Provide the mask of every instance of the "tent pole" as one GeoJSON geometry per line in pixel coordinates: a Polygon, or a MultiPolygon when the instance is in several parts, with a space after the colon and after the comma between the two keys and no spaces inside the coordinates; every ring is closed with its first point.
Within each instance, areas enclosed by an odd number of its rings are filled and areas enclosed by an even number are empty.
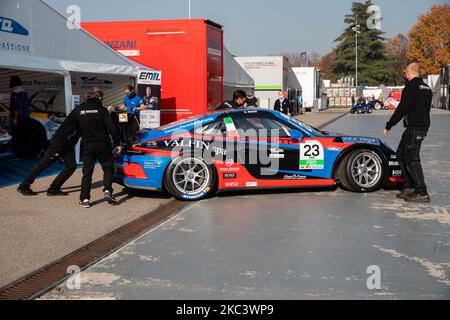
{"type": "MultiPolygon", "coordinates": [[[[65,98],[66,112],[66,116],[67,116],[72,112],[73,106],[73,101],[72,84],[70,72],[66,72],[65,74],[64,72],[64,86],[65,98]]],[[[76,162],[80,164],[80,143],[78,143],[75,148],[76,156],[76,162]]]]}

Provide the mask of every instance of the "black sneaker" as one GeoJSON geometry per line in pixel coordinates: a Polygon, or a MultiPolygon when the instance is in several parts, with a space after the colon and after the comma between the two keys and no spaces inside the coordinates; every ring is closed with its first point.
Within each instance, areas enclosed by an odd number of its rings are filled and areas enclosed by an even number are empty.
{"type": "Polygon", "coordinates": [[[414,193],[414,194],[407,196],[403,199],[407,202],[414,203],[427,203],[431,202],[431,200],[429,194],[422,194],[414,193]]]}
{"type": "Polygon", "coordinates": [[[91,207],[90,202],[87,198],[86,200],[82,201],[79,202],[79,205],[83,208],[89,208],[91,207]]]}
{"type": "Polygon", "coordinates": [[[18,189],[16,190],[20,193],[25,196],[35,196],[39,194],[35,192],[30,188],[30,186],[19,185],[18,189]]]}
{"type": "Polygon", "coordinates": [[[407,188],[403,190],[398,194],[395,196],[400,199],[404,199],[409,196],[415,193],[415,189],[409,188],[407,188]]]}
{"type": "Polygon", "coordinates": [[[118,201],[117,200],[110,191],[108,191],[108,190],[104,192],[106,200],[107,199],[109,203],[110,204],[117,204],[118,201]]]}
{"type": "Polygon", "coordinates": [[[48,190],[47,192],[47,196],[53,197],[54,196],[68,196],[69,194],[60,190],[55,191],[53,190],[48,190]]]}

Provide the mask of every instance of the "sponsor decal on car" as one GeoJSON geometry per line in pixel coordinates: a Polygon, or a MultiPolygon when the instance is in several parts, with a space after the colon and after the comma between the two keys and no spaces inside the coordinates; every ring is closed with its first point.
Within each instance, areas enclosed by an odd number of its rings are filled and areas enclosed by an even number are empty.
{"type": "Polygon", "coordinates": [[[295,174],[293,175],[285,175],[283,178],[283,180],[305,180],[308,178],[305,176],[299,175],[295,175],[295,174]]]}
{"type": "Polygon", "coordinates": [[[235,173],[224,173],[223,176],[224,179],[228,179],[228,180],[232,179],[236,179],[237,178],[237,174],[235,173]]]}
{"type": "Polygon", "coordinates": [[[174,132],[179,132],[192,130],[190,129],[207,124],[215,120],[215,118],[214,117],[210,117],[205,119],[192,121],[163,131],[164,134],[170,134],[174,132]]]}
{"type": "Polygon", "coordinates": [[[400,166],[400,163],[397,161],[389,161],[389,166],[400,166]]]}
{"type": "Polygon", "coordinates": [[[230,188],[235,188],[239,187],[240,183],[239,185],[239,182],[226,182],[225,185],[225,187],[230,188]]]}
{"type": "Polygon", "coordinates": [[[246,187],[257,187],[258,185],[258,183],[256,182],[246,182],[246,187]]]}
{"type": "Polygon", "coordinates": [[[300,144],[300,167],[299,165],[300,170],[323,170],[325,165],[324,154],[324,149],[322,144],[319,141],[311,140],[304,143],[300,144]]]}
{"type": "Polygon", "coordinates": [[[230,167],[226,168],[220,168],[220,172],[224,172],[228,173],[233,172],[239,172],[240,170],[240,168],[238,167],[230,167]]]}
{"type": "Polygon", "coordinates": [[[392,172],[392,176],[395,177],[401,177],[402,175],[402,170],[393,170],[392,172]]]}
{"type": "Polygon", "coordinates": [[[210,143],[205,142],[198,140],[172,140],[168,141],[163,141],[167,148],[168,147],[172,147],[172,148],[176,147],[191,148],[204,149],[209,150],[210,148],[210,143]]]}
{"type": "Polygon", "coordinates": [[[380,143],[379,139],[375,138],[357,137],[342,137],[342,141],[345,143],[358,143],[363,144],[380,145],[380,143]]]}
{"type": "Polygon", "coordinates": [[[161,168],[163,162],[158,160],[150,160],[148,161],[144,161],[144,169],[152,169],[161,168]]]}

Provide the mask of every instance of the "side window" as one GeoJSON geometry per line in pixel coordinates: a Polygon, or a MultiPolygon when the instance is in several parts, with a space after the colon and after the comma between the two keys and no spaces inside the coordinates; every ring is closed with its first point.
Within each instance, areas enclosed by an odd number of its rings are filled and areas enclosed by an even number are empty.
{"type": "Polygon", "coordinates": [[[218,121],[202,126],[195,129],[194,132],[196,135],[211,136],[226,136],[227,130],[224,122],[223,119],[218,120],[218,121]]]}
{"type": "Polygon", "coordinates": [[[238,116],[233,119],[240,137],[258,138],[258,137],[263,135],[268,136],[275,134],[281,138],[285,138],[290,137],[293,128],[287,125],[276,119],[266,115],[258,114],[247,114],[238,116]]]}

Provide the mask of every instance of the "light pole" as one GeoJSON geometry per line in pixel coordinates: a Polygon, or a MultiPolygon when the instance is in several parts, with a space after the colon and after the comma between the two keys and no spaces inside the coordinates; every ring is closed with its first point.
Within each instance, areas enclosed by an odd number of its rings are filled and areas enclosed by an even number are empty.
{"type": "Polygon", "coordinates": [[[191,20],[191,0],[189,0],[189,20],[191,20]]]}
{"type": "Polygon", "coordinates": [[[352,29],[355,33],[355,87],[358,87],[358,34],[362,33],[361,32],[360,30],[361,26],[355,22],[355,27],[352,28],[352,29]]]}

